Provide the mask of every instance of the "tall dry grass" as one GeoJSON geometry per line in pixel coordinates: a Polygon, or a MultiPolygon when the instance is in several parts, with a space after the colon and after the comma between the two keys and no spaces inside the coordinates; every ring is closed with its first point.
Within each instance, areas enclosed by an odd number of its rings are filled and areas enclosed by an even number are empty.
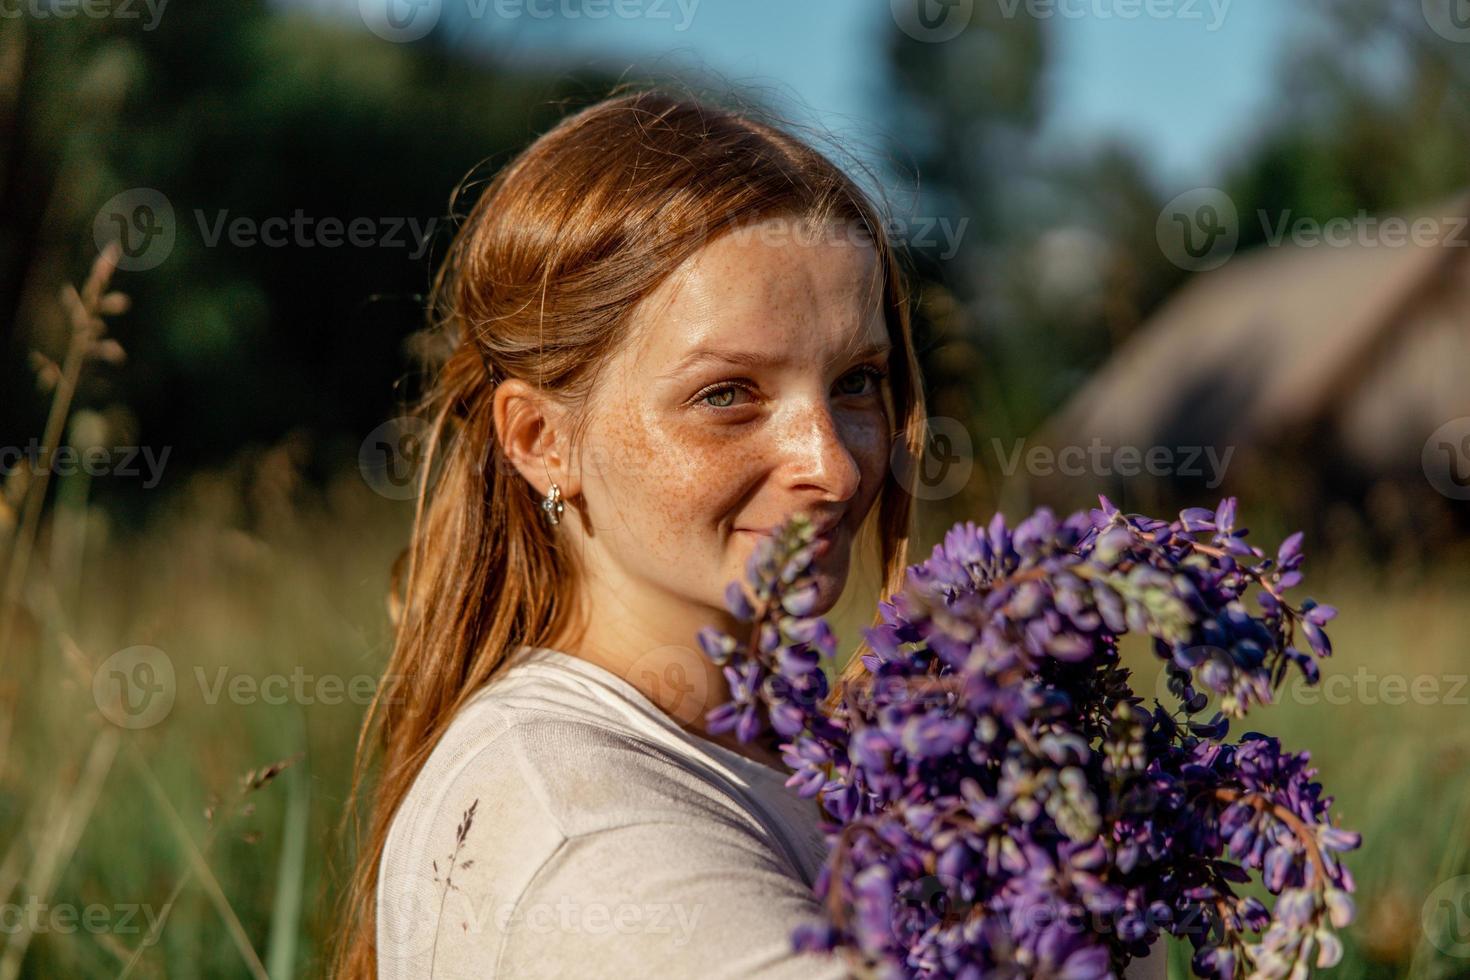
{"type": "MultiPolygon", "coordinates": [[[[300,471],[316,449],[302,437],[243,454],[230,468],[162,482],[154,518],[143,528],[120,529],[91,501],[86,474],[68,475],[46,496],[47,472],[11,475],[0,514],[0,547],[7,572],[0,670],[0,980],[18,977],[298,976],[318,973],[329,937],[332,890],[352,842],[335,839],[362,705],[353,699],[380,671],[390,644],[384,601],[388,570],[408,531],[409,504],[375,495],[348,460],[323,488],[304,482],[300,471]],[[141,645],[161,652],[173,673],[171,706],[146,728],[120,725],[108,658],[141,645]],[[91,927],[80,921],[89,908],[103,908],[91,927]],[[55,915],[71,908],[71,928],[55,915]]],[[[1470,712],[1457,681],[1470,672],[1470,571],[1447,568],[1411,582],[1389,580],[1369,565],[1309,568],[1312,593],[1342,609],[1325,674],[1378,677],[1331,704],[1292,698],[1253,715],[1247,724],[1311,752],[1346,826],[1364,832],[1365,845],[1348,859],[1360,885],[1358,921],[1348,930],[1340,979],[1470,976],[1470,959],[1454,956],[1454,929],[1470,927],[1425,904],[1438,885],[1470,872],[1470,712]],[[1411,694],[1419,677],[1436,678],[1439,694],[1426,703],[1411,694]],[[1409,696],[1400,704],[1382,678],[1404,676],[1409,696]]],[[[72,408],[71,394],[89,358],[122,356],[105,342],[104,317],[126,301],[106,291],[110,260],[104,256],[86,285],[64,301],[74,328],[67,353],[38,363],[52,403],[46,443],[105,443],[104,419],[72,408]]],[[[872,579],[869,568],[835,614],[840,636],[852,641],[872,579]]],[[[1128,651],[1141,690],[1151,690],[1156,668],[1145,651],[1128,651]]],[[[1183,977],[1181,948],[1174,950],[1174,974],[1183,977]]]]}

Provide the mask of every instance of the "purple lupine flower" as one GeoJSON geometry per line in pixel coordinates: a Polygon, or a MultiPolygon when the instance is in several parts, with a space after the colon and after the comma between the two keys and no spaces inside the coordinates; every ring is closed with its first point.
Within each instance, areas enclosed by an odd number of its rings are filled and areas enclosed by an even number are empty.
{"type": "Polygon", "coordinates": [[[879,603],[876,625],[864,629],[863,675],[828,698],[837,642],[823,619],[809,617],[816,592],[810,573],[812,525],[800,516],[761,543],[747,568],[748,588],[726,594],[735,618],[751,622],[753,644],[701,630],[699,647],[726,669],[732,700],[708,713],[709,728],[778,741],[792,791],[821,801],[831,853],[813,888],[833,916],[793,932],[795,948],[853,954],[881,977],[1114,977],[1166,932],[1195,943],[1191,967],[1198,976],[1293,975],[1335,964],[1342,954],[1334,933],[1353,920],[1353,878],[1339,856],[1361,845],[1361,836],[1333,825],[1307,754],[1283,752],[1279,740],[1251,731],[1228,744],[1230,721],[1271,700],[1289,667],[1315,684],[1336,610],[1307,598],[1297,606],[1283,596],[1301,583],[1302,535],[1291,535],[1271,557],[1248,543],[1231,497],[1212,510],[1187,508],[1174,523],[1123,512],[1104,497],[1097,509],[1060,520],[1043,508],[1011,530],[1002,517],[952,526],[928,559],[906,569],[904,588],[879,603]],[[1150,639],[1168,678],[1168,694],[1147,705],[1117,668],[1118,639],[1130,631],[1150,639]],[[1254,875],[1276,896],[1273,907],[1235,892],[1254,875]],[[1206,691],[1216,694],[1218,711],[1205,721],[1206,691]]]}

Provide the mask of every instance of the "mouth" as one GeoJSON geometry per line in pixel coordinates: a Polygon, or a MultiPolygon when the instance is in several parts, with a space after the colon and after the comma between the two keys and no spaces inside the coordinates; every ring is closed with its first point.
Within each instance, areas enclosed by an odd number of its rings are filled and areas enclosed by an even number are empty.
{"type": "MultiPolygon", "coordinates": [[[[817,532],[812,539],[813,555],[819,557],[828,552],[845,531],[840,517],[825,520],[815,524],[817,532]]],[[[736,533],[742,533],[758,537],[766,537],[775,532],[780,525],[763,529],[735,528],[736,533]]]]}

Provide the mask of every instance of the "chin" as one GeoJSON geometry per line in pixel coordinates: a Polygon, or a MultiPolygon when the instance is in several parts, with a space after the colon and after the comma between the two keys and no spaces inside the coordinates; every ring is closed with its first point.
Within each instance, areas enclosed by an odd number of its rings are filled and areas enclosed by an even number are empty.
{"type": "Polygon", "coordinates": [[[818,598],[810,615],[814,617],[826,615],[839,601],[847,583],[848,573],[846,560],[840,558],[833,561],[833,568],[824,568],[820,559],[814,567],[814,578],[818,587],[818,598]]]}
{"type": "MultiPolygon", "coordinates": [[[[844,590],[849,576],[850,554],[845,546],[815,557],[811,566],[810,573],[818,588],[818,597],[810,615],[814,617],[825,615],[836,605],[844,590]]],[[[738,578],[743,583],[746,579],[746,567],[754,547],[755,536],[742,531],[737,537],[751,542],[732,549],[730,559],[730,574],[721,585],[721,596],[725,582],[738,578]]],[[[720,604],[723,609],[723,597],[720,604]]]]}

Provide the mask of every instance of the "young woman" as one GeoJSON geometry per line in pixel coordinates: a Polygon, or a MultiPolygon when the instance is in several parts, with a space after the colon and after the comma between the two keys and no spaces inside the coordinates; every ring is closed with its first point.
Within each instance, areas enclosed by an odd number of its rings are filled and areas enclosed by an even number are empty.
{"type": "Polygon", "coordinates": [[[431,477],[419,501],[398,606],[396,645],[359,749],[381,746],[381,770],[351,892],[337,973],[355,977],[842,977],[837,961],[790,952],[790,929],[819,910],[809,888],[824,856],[816,806],[786,790],[776,755],[705,730],[704,712],[726,698],[725,679],[694,642],[707,623],[742,635],[722,601],[763,531],[804,510],[824,528],[819,611],[829,610],[842,592],[855,542],[874,549],[888,589],[902,576],[911,505],[889,461],[896,445],[917,456],[924,415],[902,277],[879,212],[844,173],[804,142],[744,115],[651,91],[594,104],[545,133],[492,180],[459,231],[435,283],[433,309],[444,356],[416,413],[430,425],[423,461],[431,477]]]}
{"type": "Polygon", "coordinates": [[[791,928],[819,913],[810,886],[824,859],[816,805],[791,794],[774,754],[705,729],[704,711],[728,698],[724,677],[696,647],[695,633],[709,623],[741,636],[722,599],[764,531],[803,510],[821,526],[818,612],[828,611],[843,591],[853,547],[872,549],[888,591],[901,585],[912,502],[890,461],[918,458],[925,415],[901,272],[877,209],[842,171],[803,142],[745,115],[644,91],[590,106],[540,137],[492,181],[459,232],[435,284],[433,305],[445,356],[417,413],[430,425],[424,462],[431,475],[418,503],[391,662],[358,748],[381,745],[381,772],[352,890],[337,974],[355,977],[519,977],[834,978],[847,975],[838,960],[790,952],[791,928]]]}

